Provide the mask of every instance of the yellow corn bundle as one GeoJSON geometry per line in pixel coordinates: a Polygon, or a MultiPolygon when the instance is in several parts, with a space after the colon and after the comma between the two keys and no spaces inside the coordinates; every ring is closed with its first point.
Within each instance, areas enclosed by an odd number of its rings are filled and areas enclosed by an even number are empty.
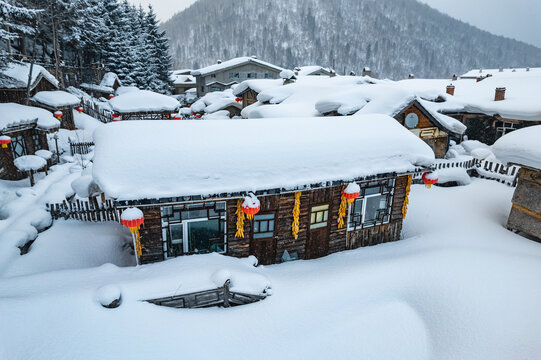
{"type": "Polygon", "coordinates": [[[292,229],[292,234],[295,240],[298,238],[299,229],[299,225],[300,205],[300,201],[301,193],[296,191],[295,196],[295,200],[294,207],[292,212],[293,216],[292,229]]]}
{"type": "Polygon", "coordinates": [[[412,174],[408,175],[408,180],[406,188],[406,192],[404,201],[402,209],[402,213],[403,219],[405,219],[407,212],[408,205],[409,201],[409,195],[411,187],[412,181],[412,174]]]}
{"type": "Polygon", "coordinates": [[[245,216],[244,212],[242,208],[243,199],[239,199],[237,203],[237,208],[236,212],[237,220],[236,224],[237,230],[235,236],[237,238],[244,238],[244,220],[245,216]]]}
{"type": "Polygon", "coordinates": [[[343,192],[342,191],[341,202],[339,207],[338,216],[338,228],[342,228],[344,225],[344,218],[346,214],[346,207],[348,202],[346,198],[343,194],[343,192]]]}

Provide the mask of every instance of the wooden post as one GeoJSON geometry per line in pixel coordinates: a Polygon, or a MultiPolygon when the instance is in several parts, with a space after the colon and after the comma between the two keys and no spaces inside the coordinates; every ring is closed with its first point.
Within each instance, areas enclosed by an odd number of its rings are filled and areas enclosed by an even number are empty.
{"type": "Polygon", "coordinates": [[[35,184],[35,183],[33,175],[33,170],[30,170],[29,173],[30,183],[32,188],[35,184]]]}
{"type": "Polygon", "coordinates": [[[224,307],[230,307],[229,299],[230,297],[230,293],[229,289],[230,283],[230,279],[228,279],[224,284],[224,307]]]}

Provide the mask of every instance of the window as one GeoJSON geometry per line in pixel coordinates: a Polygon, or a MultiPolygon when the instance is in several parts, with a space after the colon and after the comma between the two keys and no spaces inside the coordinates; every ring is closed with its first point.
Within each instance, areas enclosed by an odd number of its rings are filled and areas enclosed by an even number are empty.
{"type": "Polygon", "coordinates": [[[210,77],[212,78],[216,78],[216,74],[211,74],[210,77]]]}
{"type": "Polygon", "coordinates": [[[273,74],[271,73],[265,73],[265,79],[273,79],[273,74]]]}
{"type": "Polygon", "coordinates": [[[40,138],[39,134],[36,134],[32,135],[33,144],[34,148],[34,151],[37,151],[42,149],[41,145],[40,138]]]}
{"type": "Polygon", "coordinates": [[[222,90],[220,86],[217,86],[215,85],[210,87],[210,92],[222,91],[220,90],[222,90]]]}
{"type": "Polygon", "coordinates": [[[164,206],[161,208],[162,230],[162,235],[164,258],[196,253],[225,252],[225,202],[209,202],[204,203],[169,206],[164,206]]]}
{"type": "Polygon", "coordinates": [[[320,206],[312,207],[311,211],[310,220],[310,229],[315,229],[323,227],[326,227],[328,223],[328,213],[329,205],[322,205],[320,206]]]}
{"type": "Polygon", "coordinates": [[[254,215],[253,225],[254,239],[266,238],[270,238],[274,236],[274,214],[264,214],[260,215],[254,215]]]}
{"type": "Polygon", "coordinates": [[[361,190],[361,194],[350,207],[348,221],[348,229],[351,230],[387,223],[390,219],[390,214],[395,182],[393,178],[379,183],[373,182],[362,185],[361,190]]]}
{"type": "Polygon", "coordinates": [[[22,156],[27,155],[26,148],[26,144],[24,139],[23,136],[19,135],[20,136],[12,137],[11,147],[13,156],[14,159],[19,157],[22,156]]]}
{"type": "Polygon", "coordinates": [[[253,78],[257,78],[257,73],[247,73],[247,77],[250,78],[255,79],[253,78]]]}
{"type": "Polygon", "coordinates": [[[229,78],[234,78],[234,73],[232,72],[229,73],[229,78]]]}

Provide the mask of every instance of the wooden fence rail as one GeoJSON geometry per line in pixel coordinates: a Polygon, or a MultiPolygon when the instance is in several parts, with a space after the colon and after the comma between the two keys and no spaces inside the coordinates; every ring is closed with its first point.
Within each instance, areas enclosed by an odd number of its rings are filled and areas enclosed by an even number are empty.
{"type": "Polygon", "coordinates": [[[94,146],[94,142],[75,142],[70,139],[69,140],[71,155],[73,156],[77,154],[84,155],[88,154],[92,149],[90,148],[94,146]]]}
{"type": "Polygon", "coordinates": [[[82,201],[78,199],[76,201],[70,202],[65,200],[61,203],[46,204],[49,212],[50,212],[53,219],[56,220],[61,218],[66,219],[73,219],[81,221],[94,222],[100,222],[109,221],[120,222],[120,214],[118,209],[114,205],[113,200],[106,200],[105,202],[101,202],[95,198],[88,201],[82,201]]]}
{"type": "Polygon", "coordinates": [[[90,116],[95,118],[104,123],[110,123],[113,119],[113,114],[112,110],[103,109],[91,100],[83,98],[83,104],[84,112],[90,116]]]}

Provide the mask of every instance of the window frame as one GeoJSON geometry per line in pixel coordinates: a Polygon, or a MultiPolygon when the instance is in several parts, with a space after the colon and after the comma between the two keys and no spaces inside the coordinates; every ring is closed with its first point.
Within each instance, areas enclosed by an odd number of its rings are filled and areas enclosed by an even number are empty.
{"type": "Polygon", "coordinates": [[[254,215],[254,218],[252,224],[252,239],[255,240],[273,239],[275,237],[276,233],[276,213],[274,212],[266,212],[268,213],[263,213],[254,215]],[[261,232],[263,231],[259,231],[261,227],[260,228],[260,223],[261,223],[266,221],[267,225],[267,231],[261,232]],[[266,219],[258,220],[257,217],[260,216],[269,216],[272,215],[272,219],[266,219]],[[265,234],[269,233],[272,232],[271,236],[260,237],[256,237],[256,235],[261,234],[265,234]],[[268,231],[268,226],[270,221],[274,222],[273,223],[273,227],[272,231],[268,231]],[[258,230],[257,232],[255,231],[256,227],[256,221],[258,224],[258,230]]]}
{"type": "Polygon", "coordinates": [[[394,191],[396,183],[396,179],[392,178],[383,181],[361,184],[361,194],[352,204],[348,206],[347,219],[347,231],[353,231],[385,224],[389,223],[391,219],[392,205],[394,197],[394,191]],[[382,220],[374,219],[376,220],[365,221],[366,213],[367,199],[374,197],[379,197],[381,196],[386,196],[386,203],[387,205],[382,220]],[[353,214],[352,212],[355,205],[358,201],[362,201],[362,209],[359,222],[353,220],[353,214]],[[379,192],[375,193],[371,193],[374,189],[379,187],[379,192]]]}
{"type": "Polygon", "coordinates": [[[23,135],[16,135],[18,136],[11,137],[11,148],[12,156],[14,160],[22,156],[28,155],[27,146],[26,141],[23,135]],[[15,151],[18,145],[20,145],[22,149],[22,154],[19,154],[15,151]]]}
{"type": "Polygon", "coordinates": [[[309,230],[314,230],[327,227],[329,226],[329,216],[330,204],[321,204],[319,205],[311,206],[310,210],[309,221],[309,230]],[[322,213],[321,220],[322,221],[318,221],[317,218],[319,213],[322,213]],[[314,223],[312,220],[312,216],[314,213],[314,223]]]}

